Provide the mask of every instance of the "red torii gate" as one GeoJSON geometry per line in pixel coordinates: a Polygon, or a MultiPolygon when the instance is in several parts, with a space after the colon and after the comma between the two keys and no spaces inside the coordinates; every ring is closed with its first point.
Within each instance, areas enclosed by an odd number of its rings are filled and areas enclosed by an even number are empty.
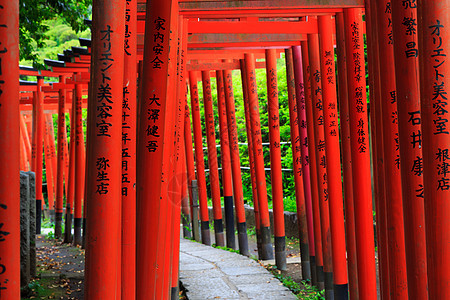
{"type": "MultiPolygon", "coordinates": [[[[78,67],[80,61],[83,60],[83,63],[88,61],[87,57],[90,51],[86,51],[78,50],[76,52],[81,54],[79,59],[73,57],[71,58],[66,56],[72,56],[72,53],[65,53],[69,55],[64,55],[64,57],[59,57],[66,61],[67,62],[59,66],[59,63],[47,62],[48,64],[53,66],[54,71],[57,71],[64,66],[65,67],[72,67],[76,66],[78,67]],[[77,64],[73,65],[75,61],[77,64]],[[83,58],[80,57],[83,56],[83,58]]],[[[312,21],[308,23],[310,24],[306,24],[308,26],[310,26],[310,28],[304,29],[304,32],[311,33],[316,33],[317,31],[317,22],[312,21]]],[[[243,45],[248,46],[241,49],[236,49],[233,51],[239,51],[242,53],[244,49],[249,52],[248,48],[249,45],[250,45],[254,47],[258,47],[261,45],[255,44],[243,45]]],[[[288,44],[280,45],[283,47],[287,47],[294,43],[294,44],[299,43],[299,40],[295,41],[295,40],[291,42],[286,43],[288,44]]],[[[271,31],[275,32],[280,31],[281,33],[282,29],[281,28],[277,28],[277,29],[271,31]]],[[[279,22],[282,23],[277,25],[281,26],[286,27],[286,23],[283,23],[279,22]]],[[[277,257],[284,257],[284,253],[280,253],[282,254],[277,257]]],[[[304,37],[298,37],[301,40],[306,38],[304,37]]],[[[281,247],[284,247],[284,241],[281,245],[281,247]]],[[[230,31],[225,31],[226,33],[230,33],[230,31]]],[[[225,48],[224,48],[225,51],[230,50],[225,48]]],[[[218,44],[218,46],[222,46],[224,45],[218,44]]],[[[243,24],[239,24],[240,27],[243,24]]],[[[280,44],[280,41],[276,43],[280,44]]],[[[199,67],[200,70],[203,67],[199,67]]],[[[267,217],[264,219],[268,220],[267,217]]],[[[304,24],[300,24],[304,26],[305,24],[304,24]]],[[[252,23],[256,23],[258,22],[254,22],[252,23]]],[[[304,22],[302,23],[306,23],[308,22],[304,22]]],[[[192,50],[195,51],[195,49],[192,50]]],[[[248,31],[251,32],[253,31],[248,31]]]]}
{"type": "MultiPolygon", "coordinates": [[[[81,221],[84,178],[84,142],[77,142],[77,150],[71,146],[70,159],[67,148],[67,138],[65,128],[65,116],[58,121],[62,121],[58,136],[58,160],[56,157],[53,134],[50,136],[47,130],[52,123],[47,124],[44,139],[49,142],[53,150],[46,151],[47,187],[50,213],[55,213],[56,223],[55,233],[57,237],[61,237],[61,228],[63,208],[63,180],[65,176],[67,197],[66,208],[66,228],[72,228],[71,220],[75,208],[75,244],[81,244],[81,221]],[[69,170],[73,170],[72,178],[68,178],[69,170]],[[77,155],[77,163],[75,163],[75,155],[77,155]],[[77,177],[75,186],[75,174],[77,177]],[[61,165],[57,169],[57,164],[61,165]]],[[[21,75],[36,76],[39,82],[43,76],[63,78],[64,74],[70,74],[73,79],[65,79],[59,83],[55,82],[41,86],[29,82],[21,87],[21,111],[32,110],[26,106],[33,103],[34,97],[30,99],[26,92],[43,92],[43,111],[37,111],[33,105],[33,114],[36,116],[45,112],[47,118],[48,114],[59,113],[63,117],[67,109],[75,113],[69,118],[78,120],[77,124],[73,123],[72,128],[77,127],[76,131],[71,131],[71,141],[82,138],[81,115],[81,107],[87,107],[87,99],[82,100],[82,94],[87,95],[87,87],[78,91],[79,97],[74,98],[71,92],[82,87],[82,82],[86,83],[89,78],[86,73],[80,73],[80,68],[65,68],[59,72],[39,71],[25,67],[21,67],[21,75]],[[73,110],[72,106],[79,107],[73,110]],[[82,102],[73,102],[75,100],[82,102]]],[[[34,131],[32,145],[34,149],[41,149],[38,141],[43,131],[42,127],[33,125],[34,131]]],[[[66,230],[65,241],[71,241],[71,230],[66,230]]],[[[65,65],[57,62],[46,61],[51,65],[57,65],[60,69],[65,65]]],[[[43,207],[43,198],[38,197],[38,207],[43,207]]],[[[37,174],[37,180],[42,182],[42,175],[37,174]]],[[[36,220],[41,220],[39,212],[36,220]]],[[[34,150],[33,153],[38,153],[34,150]]]]}
{"type": "MultiPolygon", "coordinates": [[[[60,66],[56,65],[57,68],[60,66]]],[[[315,24],[316,26],[317,28],[317,24],[315,24]]],[[[284,25],[284,24],[283,23],[283,25],[284,25]]],[[[297,40],[297,42],[298,42],[298,41],[297,40]]],[[[69,66],[70,68],[70,65],[69,66]]]]}

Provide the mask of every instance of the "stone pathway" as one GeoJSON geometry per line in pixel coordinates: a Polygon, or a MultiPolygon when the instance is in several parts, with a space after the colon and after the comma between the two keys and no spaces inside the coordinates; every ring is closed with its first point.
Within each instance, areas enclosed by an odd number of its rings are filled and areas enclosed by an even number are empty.
{"type": "Polygon", "coordinates": [[[186,289],[186,293],[189,300],[224,299],[274,299],[278,300],[297,299],[295,295],[282,285],[280,281],[254,260],[238,254],[218,249],[188,240],[182,238],[180,250],[180,280],[186,289]]]}

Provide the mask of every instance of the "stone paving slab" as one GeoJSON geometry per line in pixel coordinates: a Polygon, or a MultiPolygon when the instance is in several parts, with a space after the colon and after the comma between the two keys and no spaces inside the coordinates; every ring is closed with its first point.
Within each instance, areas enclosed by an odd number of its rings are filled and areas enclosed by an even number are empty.
{"type": "Polygon", "coordinates": [[[285,287],[269,272],[263,267],[253,260],[241,255],[207,246],[185,239],[181,239],[180,252],[180,279],[187,291],[186,293],[188,300],[227,299],[257,299],[292,300],[297,299],[296,296],[285,287]]]}

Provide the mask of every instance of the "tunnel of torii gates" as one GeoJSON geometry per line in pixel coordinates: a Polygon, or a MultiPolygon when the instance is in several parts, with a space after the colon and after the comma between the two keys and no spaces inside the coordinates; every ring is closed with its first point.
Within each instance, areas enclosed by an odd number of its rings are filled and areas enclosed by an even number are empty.
{"type": "Polygon", "coordinates": [[[38,221],[44,202],[42,191],[43,160],[45,155],[49,209],[55,211],[57,237],[62,237],[63,199],[66,195],[65,226],[69,229],[74,215],[74,236],[64,232],[66,242],[86,245],[85,299],[177,299],[180,215],[192,230],[194,238],[211,245],[199,101],[198,82],[202,82],[210,186],[212,195],[215,244],[236,249],[249,256],[231,71],[241,71],[259,259],[275,258],[278,269],[286,268],[276,58],[286,58],[290,126],[303,279],[325,290],[326,299],[377,299],[377,273],[379,277],[379,296],[386,299],[450,299],[450,134],[447,87],[450,83],[449,48],[450,0],[423,1],[295,0],[221,1],[217,0],[93,1],[92,38],[58,56],[59,61],[46,60],[48,71],[18,66],[18,0],[0,0],[0,168],[0,299],[19,299],[20,287],[19,169],[35,171],[38,221]],[[261,130],[270,132],[270,168],[274,221],[270,224],[261,130]],[[255,68],[267,69],[267,99],[258,99],[255,68]],[[259,110],[260,101],[268,101],[269,128],[261,128],[259,110]],[[215,131],[218,122],[220,135],[222,181],[220,183],[215,131]],[[85,149],[81,111],[87,106],[87,141],[85,149]],[[54,140],[52,114],[58,114],[57,147],[54,140]],[[65,113],[70,111],[70,142],[65,129],[65,113]],[[19,75],[37,76],[37,82],[19,81],[19,75]],[[373,206],[376,212],[377,256],[375,252],[373,206]],[[217,79],[217,91],[211,91],[210,77],[217,79]],[[367,70],[365,66],[364,38],[367,34],[367,70]],[[213,107],[212,94],[217,92],[217,107],[213,107]],[[47,83],[43,78],[54,77],[59,82],[47,83]],[[214,120],[214,109],[218,110],[219,120],[214,120]],[[221,195],[224,199],[224,215],[221,208],[221,195]],[[371,97],[368,105],[366,83],[371,97]],[[237,243],[233,219],[236,218],[237,243]]]}

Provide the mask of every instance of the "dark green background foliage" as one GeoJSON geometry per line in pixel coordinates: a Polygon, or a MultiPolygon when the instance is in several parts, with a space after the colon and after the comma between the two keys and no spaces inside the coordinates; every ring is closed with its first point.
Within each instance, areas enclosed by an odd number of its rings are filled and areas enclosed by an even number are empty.
{"type": "Polygon", "coordinates": [[[46,47],[46,41],[48,37],[47,33],[50,28],[49,20],[54,20],[58,19],[61,23],[63,22],[68,25],[77,33],[88,28],[84,23],[84,19],[91,15],[91,8],[92,0],[20,0],[20,54],[21,60],[27,60],[32,61],[35,67],[42,67],[41,61],[43,57],[39,57],[38,50],[46,47]]]}

